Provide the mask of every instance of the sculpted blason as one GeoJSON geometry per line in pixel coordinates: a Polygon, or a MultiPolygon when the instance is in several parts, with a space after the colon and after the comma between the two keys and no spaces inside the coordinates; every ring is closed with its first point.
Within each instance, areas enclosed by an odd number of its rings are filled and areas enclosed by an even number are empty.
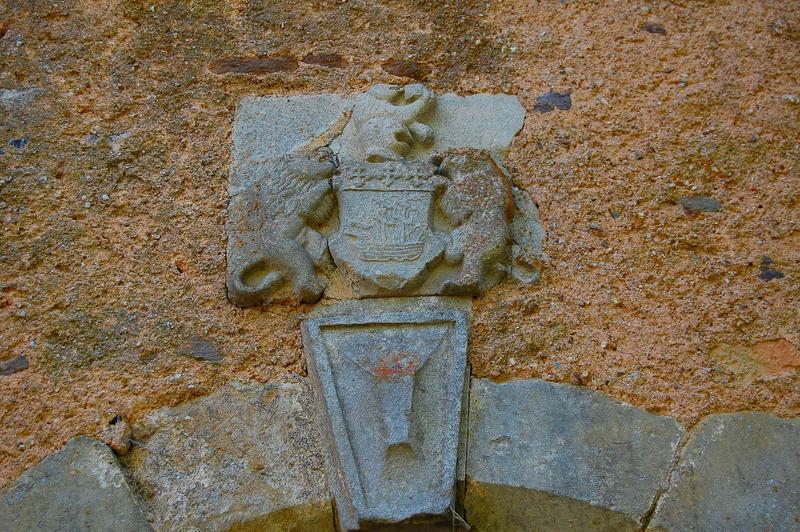
{"type": "Polygon", "coordinates": [[[474,149],[449,149],[439,153],[426,153],[436,133],[426,122],[435,110],[436,96],[423,85],[395,86],[377,85],[356,99],[349,122],[335,141],[336,153],[329,147],[303,149],[280,156],[251,162],[249,186],[231,198],[228,228],[229,239],[227,291],[232,302],[242,307],[282,300],[312,303],[323,297],[327,279],[337,269],[356,297],[411,295],[476,295],[500,281],[511,269],[513,240],[511,229],[515,211],[513,184],[502,163],[491,152],[474,149]]]}
{"type": "MultiPolygon", "coordinates": [[[[389,523],[420,524],[420,519],[441,524],[454,507],[458,460],[463,460],[462,407],[468,375],[467,350],[470,297],[407,297],[412,296],[470,296],[482,293],[510,274],[519,280],[536,278],[537,244],[541,239],[535,204],[513,182],[494,148],[509,144],[523,122],[518,101],[504,108],[511,97],[503,96],[471,100],[450,95],[439,97],[421,84],[402,86],[378,85],[350,100],[333,125],[312,124],[305,115],[297,122],[275,113],[272,123],[248,122],[249,129],[235,130],[235,139],[248,146],[236,152],[229,209],[227,289],[231,302],[243,307],[278,301],[313,303],[325,296],[339,301],[318,306],[301,325],[309,376],[316,392],[318,420],[325,443],[329,488],[336,502],[337,528],[353,530],[389,523]],[[288,122],[317,136],[305,136],[290,149],[271,149],[296,133],[285,128],[266,139],[260,132],[288,122]],[[484,123],[472,123],[475,116],[505,109],[511,118],[493,130],[484,123]],[[454,117],[460,119],[468,134],[453,123],[454,117]],[[512,134],[496,134],[503,127],[512,134]]],[[[345,99],[326,94],[315,101],[340,102],[345,99]]]]}

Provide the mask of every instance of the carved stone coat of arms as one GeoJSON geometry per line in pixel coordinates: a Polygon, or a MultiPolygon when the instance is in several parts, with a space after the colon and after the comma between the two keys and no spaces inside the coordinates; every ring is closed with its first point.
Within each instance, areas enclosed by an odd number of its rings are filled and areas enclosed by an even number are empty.
{"type": "Polygon", "coordinates": [[[378,85],[354,101],[350,119],[341,132],[325,132],[296,150],[269,156],[244,158],[234,167],[243,186],[232,195],[229,211],[228,290],[230,299],[240,307],[282,300],[314,302],[321,298],[327,286],[334,283],[339,291],[351,291],[344,297],[367,297],[401,295],[477,295],[511,274],[520,279],[536,267],[541,258],[537,236],[524,233],[535,214],[530,201],[514,202],[519,193],[496,151],[444,142],[437,153],[436,130],[424,121],[436,120],[437,96],[421,85],[399,87],[378,85]]]}
{"type": "Polygon", "coordinates": [[[227,288],[230,301],[242,307],[285,301],[312,303],[326,299],[301,326],[310,376],[315,383],[322,433],[327,443],[330,487],[335,500],[339,528],[350,530],[377,523],[410,523],[426,516],[440,517],[453,510],[459,448],[463,448],[460,419],[468,370],[466,360],[470,299],[510,276],[518,282],[535,281],[543,258],[537,207],[514,183],[502,160],[525,114],[515,97],[506,95],[438,96],[422,85],[379,85],[354,98],[326,95],[246,100],[240,107],[234,128],[234,160],[230,181],[227,288]]]}

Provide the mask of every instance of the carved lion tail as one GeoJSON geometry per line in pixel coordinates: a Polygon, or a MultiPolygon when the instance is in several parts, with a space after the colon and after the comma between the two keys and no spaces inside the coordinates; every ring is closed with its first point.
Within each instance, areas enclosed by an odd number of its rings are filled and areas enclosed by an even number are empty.
{"type": "Polygon", "coordinates": [[[284,275],[277,271],[270,271],[264,261],[259,261],[248,266],[232,276],[228,287],[229,297],[233,303],[242,306],[250,306],[265,302],[275,293],[284,281],[284,275]]]}

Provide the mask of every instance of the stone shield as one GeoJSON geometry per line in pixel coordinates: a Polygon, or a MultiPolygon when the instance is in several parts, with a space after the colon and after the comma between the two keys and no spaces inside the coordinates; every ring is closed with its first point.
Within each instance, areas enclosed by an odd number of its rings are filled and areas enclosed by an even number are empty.
{"type": "Polygon", "coordinates": [[[309,370],[320,406],[319,414],[326,442],[331,491],[335,498],[340,527],[345,530],[356,529],[368,523],[400,522],[419,515],[442,515],[453,505],[462,400],[467,372],[466,355],[469,300],[462,298],[396,298],[343,302],[317,310],[311,318],[303,322],[302,329],[309,370]]]}
{"type": "Polygon", "coordinates": [[[337,196],[340,222],[339,230],[329,238],[329,248],[337,266],[343,270],[358,293],[364,295],[391,295],[415,288],[424,280],[426,274],[441,261],[448,239],[446,234],[433,231],[434,195],[445,183],[444,179],[434,173],[435,167],[425,162],[394,161],[386,163],[357,163],[343,164],[338,175],[332,181],[337,196]]]}

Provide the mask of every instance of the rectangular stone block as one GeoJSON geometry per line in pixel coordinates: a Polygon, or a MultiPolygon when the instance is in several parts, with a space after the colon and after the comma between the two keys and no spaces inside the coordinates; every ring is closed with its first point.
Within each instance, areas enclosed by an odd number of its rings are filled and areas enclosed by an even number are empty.
{"type": "Polygon", "coordinates": [[[147,496],[144,508],[157,531],[306,530],[329,532],[333,531],[332,504],[328,491],[320,439],[315,425],[311,387],[307,379],[296,378],[283,383],[231,382],[209,395],[151,412],[137,420],[133,427],[133,437],[138,442],[125,460],[132,478],[147,496]]]}
{"type": "Polygon", "coordinates": [[[326,438],[330,488],[336,502],[340,528],[345,530],[356,529],[367,524],[400,522],[424,516],[443,515],[453,505],[463,392],[467,371],[466,358],[468,319],[471,300],[466,298],[399,298],[342,302],[318,308],[301,326],[310,375],[315,384],[323,433],[326,438]]]}

